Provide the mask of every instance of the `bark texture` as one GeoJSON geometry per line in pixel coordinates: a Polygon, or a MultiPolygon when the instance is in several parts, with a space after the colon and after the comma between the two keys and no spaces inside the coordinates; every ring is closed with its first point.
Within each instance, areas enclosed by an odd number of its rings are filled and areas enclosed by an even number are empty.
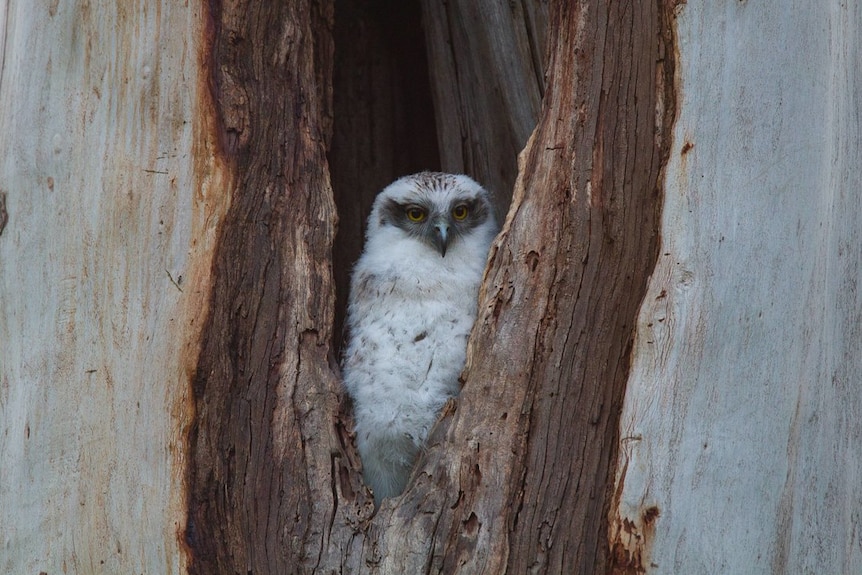
{"type": "MultiPolygon", "coordinates": [[[[427,455],[405,497],[387,501],[372,520],[369,498],[357,480],[353,450],[338,429],[338,387],[329,360],[333,302],[329,255],[335,218],[324,156],[329,127],[330,12],[319,4],[267,9],[230,2],[214,13],[215,88],[221,107],[226,155],[236,164],[237,184],[223,231],[210,319],[195,383],[197,418],[192,436],[194,461],[189,533],[194,572],[275,572],[322,571],[400,573],[592,572],[604,569],[608,546],[605,536],[611,471],[634,318],[656,255],[661,172],[670,107],[665,91],[669,60],[663,60],[662,12],[656,5],[632,7],[587,2],[554,4],[550,17],[548,81],[540,124],[523,155],[522,173],[506,227],[495,245],[470,354],[464,392],[432,436],[427,455]]],[[[494,149],[497,166],[514,171],[503,158],[514,156],[516,129],[494,149]]],[[[460,77],[459,98],[471,104],[481,86],[460,77]]],[[[460,137],[472,144],[488,135],[479,128],[460,137]]],[[[484,73],[500,81],[508,65],[499,64],[484,73]]],[[[489,43],[496,28],[490,25],[475,34],[489,43]]],[[[525,114],[522,103],[495,108],[498,117],[515,108],[525,114]]],[[[542,89],[531,72],[529,86],[542,89]]],[[[510,126],[528,124],[520,115],[510,126]]]]}
{"type": "Polygon", "coordinates": [[[336,426],[338,419],[338,386],[330,355],[334,302],[330,254],[337,218],[328,176],[326,152],[331,130],[332,4],[327,2],[256,3],[239,0],[213,4],[212,75],[221,126],[222,153],[234,169],[235,180],[230,209],[225,217],[214,267],[214,288],[194,383],[196,414],[190,437],[190,505],[187,535],[193,573],[304,573],[320,561],[338,502],[339,482],[359,487],[355,474],[342,458],[336,426]]]}
{"type": "Polygon", "coordinates": [[[862,115],[862,52],[859,45],[862,5],[835,0],[819,2],[680,3],[674,26],[679,38],[678,91],[681,103],[665,180],[661,254],[640,314],[624,410],[613,519],[617,552],[635,573],[862,573],[862,294],[862,243],[858,238],[862,216],[862,115]],[[787,44],[805,36],[804,50],[787,44]]]}
{"type": "Polygon", "coordinates": [[[349,16],[334,25],[332,1],[214,0],[210,2],[0,1],[0,573],[392,573],[862,573],[862,333],[861,189],[862,5],[841,0],[701,3],[558,1],[548,9],[546,49],[541,48],[544,2],[402,2],[337,0],[349,16]],[[404,496],[386,502],[376,516],[360,479],[331,351],[334,299],[332,260],[343,270],[361,238],[362,203],[395,175],[441,161],[445,169],[468,172],[499,193],[515,175],[513,156],[530,131],[530,117],[542,118],[522,156],[511,211],[491,257],[461,398],[449,405],[404,496]],[[410,38],[429,43],[429,89],[423,85],[410,38]],[[332,254],[336,217],[334,195],[351,230],[332,254]],[[332,32],[354,42],[334,58],[332,32]],[[332,160],[341,191],[330,190],[326,151],[332,160]],[[351,173],[372,184],[353,194],[351,173]],[[331,81],[345,88],[341,100],[331,103],[331,81]],[[547,75],[537,74],[536,54],[546,54],[547,75]]]}
{"type": "Polygon", "coordinates": [[[184,483],[186,427],[191,418],[189,375],[198,356],[197,341],[210,290],[210,270],[217,226],[227,208],[223,186],[224,167],[211,156],[213,111],[200,67],[202,24],[193,3],[86,1],[21,2],[0,0],[0,574],[153,573],[176,575],[186,573],[182,539],[186,508],[184,483]]]}

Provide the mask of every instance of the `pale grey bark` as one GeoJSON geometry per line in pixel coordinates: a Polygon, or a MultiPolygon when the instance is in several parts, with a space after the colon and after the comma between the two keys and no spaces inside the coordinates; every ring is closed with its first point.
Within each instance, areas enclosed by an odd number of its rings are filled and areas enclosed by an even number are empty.
{"type": "Polygon", "coordinates": [[[619,537],[643,554],[648,573],[862,573],[862,266],[862,143],[862,52],[859,39],[862,11],[857,3],[771,2],[689,3],[678,7],[679,63],[679,116],[666,178],[661,257],[641,312],[622,425],[618,486],[622,490],[617,514],[619,537]]]}
{"type": "Polygon", "coordinates": [[[211,163],[211,143],[201,136],[213,113],[203,107],[205,87],[199,66],[203,23],[196,8],[176,3],[56,2],[0,2],[0,135],[0,190],[6,194],[7,224],[0,234],[0,573],[183,573],[185,433],[190,416],[188,376],[197,352],[194,344],[207,294],[215,226],[224,210],[220,167],[211,163]]]}

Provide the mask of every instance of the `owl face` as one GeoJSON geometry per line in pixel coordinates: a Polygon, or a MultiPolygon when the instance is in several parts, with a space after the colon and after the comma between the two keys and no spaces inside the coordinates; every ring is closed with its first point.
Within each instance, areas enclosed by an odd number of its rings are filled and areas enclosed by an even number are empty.
{"type": "Polygon", "coordinates": [[[408,236],[426,244],[445,257],[449,246],[467,236],[482,226],[493,222],[492,208],[487,192],[468,176],[426,172],[399,179],[381,192],[377,198],[372,212],[371,225],[381,228],[391,226],[400,230],[408,236]]]}

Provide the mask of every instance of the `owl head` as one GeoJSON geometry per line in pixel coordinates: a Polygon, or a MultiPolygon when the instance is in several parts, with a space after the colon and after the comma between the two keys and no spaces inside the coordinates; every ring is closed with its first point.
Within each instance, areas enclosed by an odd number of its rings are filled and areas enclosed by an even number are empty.
{"type": "Polygon", "coordinates": [[[369,220],[368,233],[369,240],[385,231],[404,235],[428,246],[445,258],[448,249],[458,243],[478,238],[484,241],[497,230],[490,194],[472,179],[466,176],[434,172],[422,172],[400,178],[382,190],[375,200],[369,220]]]}

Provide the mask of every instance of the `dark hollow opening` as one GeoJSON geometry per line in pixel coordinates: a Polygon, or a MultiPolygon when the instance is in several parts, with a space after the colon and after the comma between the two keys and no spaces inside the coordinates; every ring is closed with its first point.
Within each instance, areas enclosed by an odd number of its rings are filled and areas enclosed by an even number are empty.
{"type": "Polygon", "coordinates": [[[333,135],[329,157],[332,185],[339,215],[338,234],[335,241],[333,263],[337,297],[334,331],[334,349],[339,359],[345,335],[343,328],[351,269],[361,253],[366,222],[374,198],[381,189],[398,177],[424,170],[440,170],[437,135],[420,5],[418,1],[390,0],[335,0],[335,55],[333,89],[333,135]]]}

